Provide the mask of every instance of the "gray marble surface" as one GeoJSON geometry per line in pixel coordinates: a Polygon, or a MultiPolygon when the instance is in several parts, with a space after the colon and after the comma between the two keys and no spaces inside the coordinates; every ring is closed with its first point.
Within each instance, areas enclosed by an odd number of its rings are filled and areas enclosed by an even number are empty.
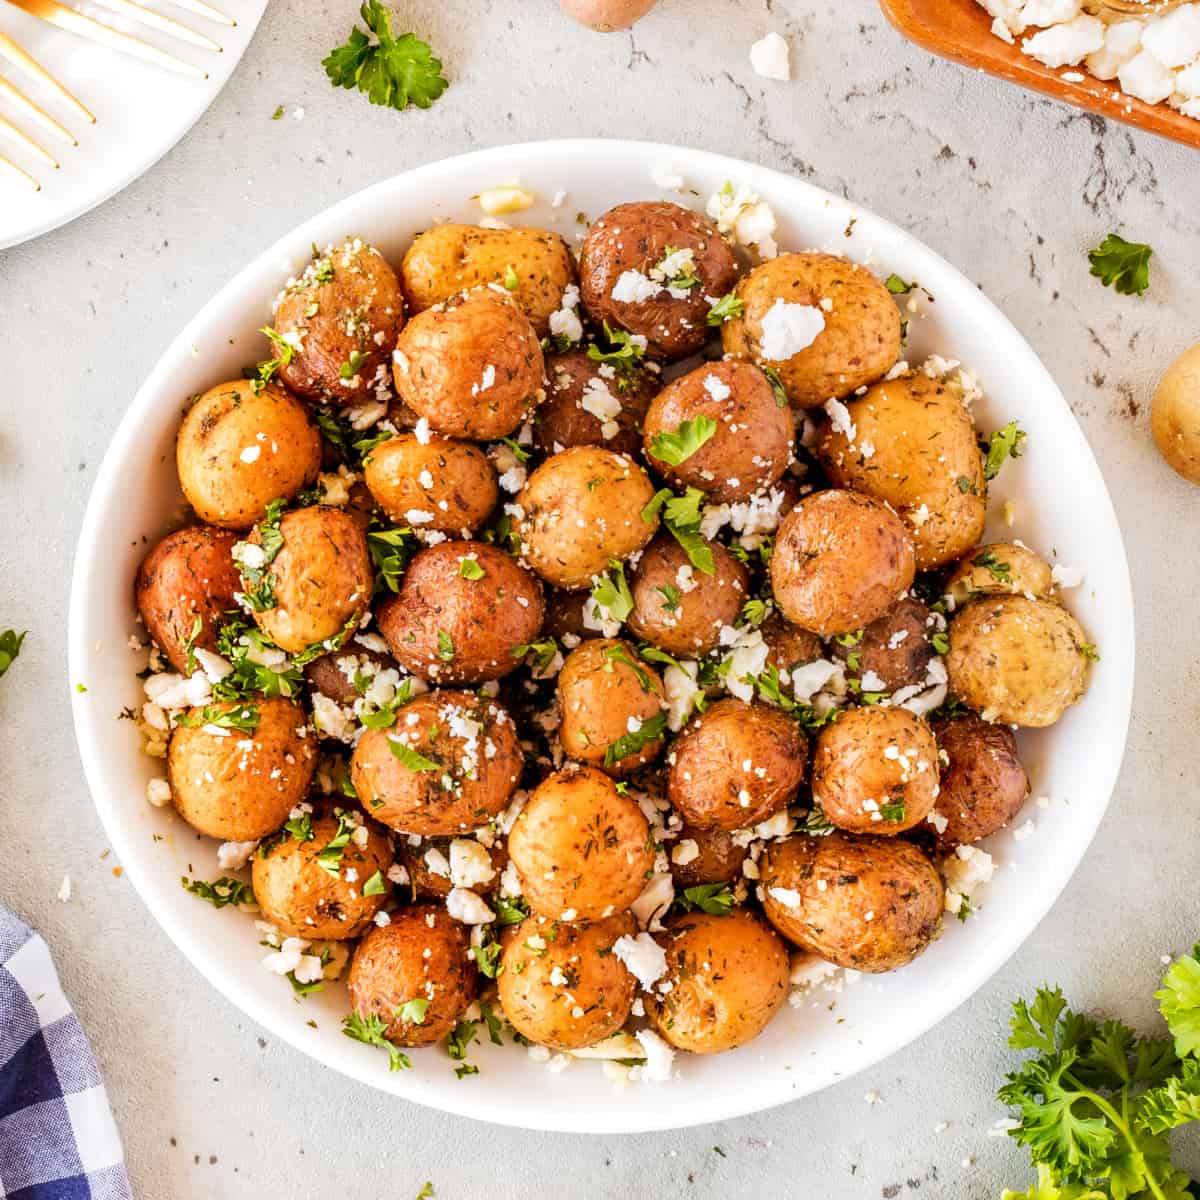
{"type": "Polygon", "coordinates": [[[986,1131],[1002,1113],[992,1096],[1009,1060],[1002,1041],[1008,1000],[1044,980],[1060,980],[1079,1003],[1148,1023],[1160,954],[1185,948],[1200,932],[1194,881],[1200,798],[1194,761],[1200,682],[1196,651],[1200,494],[1166,470],[1149,439],[1148,404],[1158,372],[1199,334],[1200,156],[937,61],[897,37],[870,0],[667,0],[630,35],[592,36],[560,17],[553,0],[402,0],[399,24],[423,32],[441,52],[454,86],[431,111],[395,114],[328,87],[319,59],[348,32],[355,6],[326,0],[275,0],[233,81],[182,145],[122,195],[66,229],[0,255],[0,508],[0,625],[30,628],[27,650],[1,685],[0,899],[44,932],[104,1069],[138,1195],[145,1197],[317,1197],[342,1189],[403,1200],[432,1179],[438,1198],[583,1196],[992,1197],[1029,1175],[1021,1152],[986,1131]],[[1098,839],[1061,901],[998,978],[933,1032],[866,1074],[811,1099],[718,1126],[643,1137],[571,1137],[506,1131],[427,1112],[342,1079],[266,1035],[208,987],[172,946],[114,865],[86,791],[70,728],[64,635],[72,550],[95,468],[123,409],[169,339],[237,268],[288,227],[377,178],[468,148],[560,135],[631,136],[698,145],[798,173],[903,224],[969,273],[1014,320],[1059,380],[1102,465],[1126,535],[1137,603],[1140,646],[1135,710],[1122,778],[1098,839]],[[1084,251],[1112,229],[1155,245],[1153,289],[1142,301],[1113,295],[1089,277],[1084,251]],[[771,28],[791,38],[795,78],[789,85],[758,80],[747,66],[748,45],[771,28]],[[69,904],[55,898],[64,871],[76,884],[69,904]]]}

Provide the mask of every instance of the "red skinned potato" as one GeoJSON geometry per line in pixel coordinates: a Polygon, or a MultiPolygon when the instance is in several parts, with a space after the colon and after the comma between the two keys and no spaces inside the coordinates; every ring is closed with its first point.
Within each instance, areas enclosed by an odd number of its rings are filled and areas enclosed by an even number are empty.
{"type": "Polygon", "coordinates": [[[560,0],[560,9],[580,23],[596,32],[613,32],[629,28],[654,8],[658,0],[560,0]]]}

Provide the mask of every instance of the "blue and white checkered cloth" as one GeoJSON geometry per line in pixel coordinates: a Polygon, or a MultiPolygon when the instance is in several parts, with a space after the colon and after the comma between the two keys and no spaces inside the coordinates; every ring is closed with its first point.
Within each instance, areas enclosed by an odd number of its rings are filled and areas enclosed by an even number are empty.
{"type": "Polygon", "coordinates": [[[44,940],[6,910],[0,907],[0,1200],[132,1200],[117,1130],[90,1046],[63,992],[44,940]]]}

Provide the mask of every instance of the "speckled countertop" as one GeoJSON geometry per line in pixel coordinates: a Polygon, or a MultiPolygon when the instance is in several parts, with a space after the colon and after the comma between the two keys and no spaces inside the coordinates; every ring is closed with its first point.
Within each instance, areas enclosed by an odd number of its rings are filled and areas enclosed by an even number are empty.
{"type": "Polygon", "coordinates": [[[1002,1032],[1008,1000],[1046,979],[1061,981],[1078,1003],[1147,1021],[1161,953],[1185,948],[1200,931],[1194,872],[1200,801],[1194,757],[1200,702],[1197,660],[1200,496],[1161,465],[1148,434],[1148,404],[1157,374],[1182,347],[1200,338],[1200,156],[933,59],[899,39],[870,0],[668,0],[631,35],[591,36],[560,17],[552,0],[401,0],[399,25],[423,32],[441,53],[454,86],[430,112],[390,113],[328,86],[318,62],[348,31],[356,7],[345,0],[275,0],[233,81],[184,143],[125,193],[66,229],[0,255],[0,512],[0,624],[30,628],[26,651],[0,687],[0,752],[4,765],[0,898],[45,934],[104,1070],[140,1197],[317,1197],[343,1190],[404,1200],[432,1179],[438,1197],[903,1197],[972,1200],[1028,1178],[1022,1154],[986,1131],[1002,1113],[992,1094],[1007,1065],[1002,1032]],[[286,228],[383,175],[469,148],[562,135],[629,136],[697,145],[795,172],[901,223],[970,274],[1022,330],[1061,384],[1103,467],[1128,542],[1140,638],[1137,692],[1125,771],[1098,839],[1057,907],[996,979],[933,1032],[866,1074],[822,1094],[761,1115],[677,1134],[592,1139],[501,1130],[428,1112],[355,1085],[266,1036],[208,986],[173,948],[112,862],[84,785],[71,731],[63,633],[73,545],[97,463],[123,409],[168,340],[238,267],[286,228]],[[1154,288],[1142,301],[1113,295],[1088,276],[1084,251],[1111,230],[1154,244],[1154,288]],[[748,45],[772,28],[790,37],[795,78],[787,84],[758,80],[747,65],[748,45]],[[75,881],[69,904],[55,898],[64,871],[75,881]]]}

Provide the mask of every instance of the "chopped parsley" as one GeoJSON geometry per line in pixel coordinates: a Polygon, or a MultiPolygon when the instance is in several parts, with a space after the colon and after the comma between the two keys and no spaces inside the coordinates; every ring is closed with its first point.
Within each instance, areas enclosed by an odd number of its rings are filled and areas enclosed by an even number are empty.
{"type": "Polygon", "coordinates": [[[610,569],[596,578],[591,591],[591,599],[615,621],[622,622],[633,612],[634,602],[625,576],[623,564],[615,560],[610,560],[610,569]]]}
{"type": "Polygon", "coordinates": [[[651,692],[653,688],[651,676],[631,658],[623,645],[617,644],[608,647],[603,651],[603,656],[606,661],[605,670],[611,673],[612,669],[611,662],[618,662],[630,668],[634,673],[643,692],[651,692]]]}
{"type": "Polygon", "coordinates": [[[931,636],[930,641],[935,652],[940,655],[944,655],[948,653],[950,648],[949,636],[943,632],[936,632],[931,636]]]}
{"type": "Polygon", "coordinates": [[[1153,252],[1149,245],[1130,242],[1111,232],[1105,237],[1100,246],[1088,252],[1091,274],[1100,279],[1105,286],[1113,286],[1117,293],[1143,295],[1149,286],[1149,265],[1153,252]]]}
{"type": "Polygon", "coordinates": [[[1081,654],[1086,658],[1092,661],[1100,661],[1101,657],[1096,646],[1093,644],[1084,643],[1079,648],[1081,654]]]}
{"type": "Polygon", "coordinates": [[[626,758],[639,753],[647,746],[661,738],[666,727],[667,715],[665,710],[641,721],[639,728],[620,737],[605,750],[604,765],[610,767],[626,758]]]}
{"type": "Polygon", "coordinates": [[[181,886],[187,891],[208,902],[218,909],[231,905],[238,906],[256,904],[251,886],[236,878],[225,876],[210,882],[199,879],[189,879],[184,875],[181,879],[181,886]]]}
{"type": "Polygon", "coordinates": [[[424,1023],[430,1002],[427,998],[414,998],[402,1003],[396,1011],[396,1018],[409,1024],[420,1025],[424,1023]]]}
{"type": "Polygon", "coordinates": [[[541,675],[548,669],[558,651],[558,646],[552,638],[535,642],[518,645],[511,650],[511,657],[518,659],[524,659],[532,656],[531,667],[533,674],[541,675]]]}
{"type": "Polygon", "coordinates": [[[243,371],[243,375],[250,380],[252,389],[255,394],[260,393],[275,376],[281,368],[289,365],[295,355],[295,347],[273,328],[265,325],[259,332],[268,337],[276,351],[275,357],[258,362],[255,368],[243,371]]]}
{"type": "Polygon", "coordinates": [[[906,804],[902,799],[881,804],[878,810],[883,821],[890,822],[902,822],[906,817],[907,813],[906,804]]]}
{"type": "Polygon", "coordinates": [[[813,808],[808,812],[804,819],[797,827],[797,831],[812,836],[827,836],[836,829],[820,807],[814,804],[813,808]]]}
{"type": "Polygon", "coordinates": [[[345,848],[349,843],[356,826],[351,817],[341,810],[336,810],[338,825],[333,836],[323,849],[316,856],[316,862],[325,871],[336,878],[340,876],[341,865],[345,848]]]}
{"type": "Polygon", "coordinates": [[[412,530],[408,526],[386,529],[370,529],[367,534],[368,548],[377,573],[375,590],[377,594],[383,591],[398,592],[401,578],[416,548],[412,530]]]}
{"type": "Polygon", "coordinates": [[[915,283],[906,282],[903,278],[892,272],[885,281],[885,286],[889,293],[893,295],[902,295],[910,293],[916,285],[915,283]]]}
{"type": "Polygon", "coordinates": [[[240,612],[235,611],[226,618],[217,635],[217,650],[232,666],[232,671],[212,687],[214,698],[225,701],[243,700],[255,694],[271,697],[293,698],[299,694],[303,681],[300,669],[255,626],[249,623],[240,612]],[[261,660],[277,662],[277,666],[265,666],[261,660]]]}
{"type": "Polygon", "coordinates": [[[769,611],[767,602],[759,598],[751,598],[742,605],[740,620],[752,626],[761,625],[766,618],[769,611]]]}
{"type": "Polygon", "coordinates": [[[679,607],[681,599],[681,594],[679,589],[672,585],[662,585],[655,589],[664,597],[663,603],[661,607],[668,612],[675,612],[679,607]]]}
{"type": "Polygon", "coordinates": [[[261,718],[257,705],[247,704],[228,709],[224,709],[216,705],[205,706],[197,712],[181,713],[175,717],[175,724],[190,727],[212,726],[223,729],[228,729],[247,734],[253,734],[257,729],[261,718]]]}
{"type": "Polygon", "coordinates": [[[992,434],[987,447],[984,468],[985,479],[995,479],[1007,458],[1020,458],[1022,451],[1021,447],[1026,437],[1025,432],[1020,429],[1016,421],[1010,421],[1001,429],[992,434]]]}
{"type": "Polygon", "coordinates": [[[717,432],[717,422],[708,416],[700,415],[693,419],[681,421],[675,432],[660,432],[651,437],[650,452],[655,458],[672,466],[678,466],[699,451],[717,432]]]}
{"type": "Polygon", "coordinates": [[[771,385],[777,407],[785,409],[789,407],[789,399],[781,378],[776,369],[758,364],[771,385]]]}
{"type": "Polygon", "coordinates": [[[442,769],[439,763],[426,757],[395,737],[389,737],[388,741],[392,755],[404,766],[408,769],[415,772],[424,772],[442,769]]]}
{"type": "Polygon", "coordinates": [[[341,364],[339,370],[339,378],[343,380],[350,380],[357,375],[367,360],[367,354],[357,349],[352,349],[349,354],[348,359],[341,364]]]}
{"type": "Polygon", "coordinates": [[[730,292],[718,300],[709,310],[706,321],[709,326],[716,327],[728,320],[740,317],[744,310],[743,302],[734,292],[730,292]]]}
{"type": "Polygon", "coordinates": [[[299,817],[289,819],[282,828],[296,841],[302,843],[314,840],[314,834],[311,817],[311,813],[306,811],[301,813],[299,817]]]}
{"type": "Polygon", "coordinates": [[[519,289],[520,285],[520,279],[514,267],[510,264],[506,269],[503,281],[504,287],[510,291],[515,291],[519,289]]]}
{"type": "Polygon", "coordinates": [[[515,897],[507,898],[497,895],[494,905],[497,915],[496,923],[502,926],[517,924],[529,916],[529,907],[522,897],[515,897]]]}
{"type": "Polygon", "coordinates": [[[398,1047],[386,1039],[386,1033],[389,1023],[375,1014],[365,1018],[355,1011],[343,1018],[342,1031],[345,1036],[368,1045],[380,1047],[387,1050],[389,1057],[389,1070],[394,1071],[411,1068],[412,1064],[408,1056],[398,1047]]]}
{"type": "Polygon", "coordinates": [[[436,633],[438,659],[447,663],[453,662],[455,655],[455,649],[453,641],[449,633],[439,628],[436,633]]]}
{"type": "Polygon", "coordinates": [[[273,114],[271,119],[274,121],[278,121],[282,119],[284,115],[284,105],[278,105],[273,114]]]}
{"type": "Polygon", "coordinates": [[[363,886],[362,891],[363,896],[379,895],[385,893],[385,882],[381,871],[377,870],[366,882],[363,886]]]}
{"type": "MultiPolygon", "coordinates": [[[[183,644],[185,656],[185,673],[189,676],[195,672],[196,666],[195,645],[203,630],[203,618],[197,613],[189,633],[183,644]]],[[[4,674],[1,669],[0,674],[4,674]]]]}
{"type": "Polygon", "coordinates": [[[997,558],[994,553],[989,550],[985,550],[973,558],[972,565],[986,569],[997,582],[1008,584],[1012,582],[1010,564],[997,558]]]}
{"type": "Polygon", "coordinates": [[[4,675],[18,656],[27,633],[25,630],[18,634],[15,630],[9,629],[0,633],[0,678],[4,675]]]}
{"type": "Polygon", "coordinates": [[[964,494],[978,494],[978,490],[974,482],[968,476],[959,476],[956,480],[956,485],[959,491],[964,494]]]}
{"type": "Polygon", "coordinates": [[[638,368],[641,364],[644,352],[643,340],[635,340],[633,335],[622,329],[612,329],[606,320],[603,324],[604,338],[610,349],[602,350],[595,342],[587,347],[587,357],[594,362],[609,364],[626,375],[638,368]]]}
{"type": "Polygon", "coordinates": [[[671,258],[679,252],[679,248],[668,245],[664,247],[663,257],[652,269],[651,274],[655,277],[662,277],[666,288],[683,291],[690,290],[700,285],[702,280],[695,274],[694,268],[685,267],[674,277],[666,278],[666,269],[671,258]]]}
{"type": "Polygon", "coordinates": [[[247,606],[254,612],[261,612],[273,609],[276,605],[274,589],[278,577],[267,570],[284,545],[281,522],[286,502],[285,498],[278,498],[268,504],[264,517],[256,526],[259,537],[258,548],[261,552],[261,556],[254,566],[248,566],[243,560],[238,563],[240,575],[244,585],[243,598],[247,606]]]}
{"type": "Polygon", "coordinates": [[[686,888],[676,896],[673,907],[676,911],[687,912],[698,909],[710,915],[727,916],[731,910],[734,898],[729,885],[724,883],[711,883],[686,888]]]}
{"type": "Polygon", "coordinates": [[[465,557],[460,560],[459,565],[458,573],[460,577],[473,581],[479,580],[485,577],[485,571],[480,565],[476,558],[465,557]]]}

